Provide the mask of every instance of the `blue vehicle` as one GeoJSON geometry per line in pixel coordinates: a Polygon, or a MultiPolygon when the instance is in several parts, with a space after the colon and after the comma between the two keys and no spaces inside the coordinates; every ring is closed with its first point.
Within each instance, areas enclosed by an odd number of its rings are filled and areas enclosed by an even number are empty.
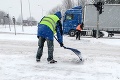
{"type": "Polygon", "coordinates": [[[82,23],[82,7],[80,6],[76,6],[78,7],[75,7],[71,9],[69,9],[65,12],[63,22],[63,33],[65,34],[69,34],[71,36],[75,36],[75,30],[78,24],[82,23]]]}
{"type": "Polygon", "coordinates": [[[84,27],[81,33],[81,36],[88,36],[97,37],[95,36],[100,37],[106,36],[111,37],[115,35],[113,34],[120,34],[120,18],[117,16],[120,16],[118,10],[119,12],[120,5],[107,5],[109,4],[104,5],[104,13],[99,15],[98,13],[97,15],[97,10],[95,6],[93,4],[89,4],[85,6],[83,11],[83,7],[79,6],[66,10],[65,15],[64,13],[63,24],[63,33],[66,34],[71,35],[69,36],[74,37],[75,35],[75,33],[77,25],[82,23],[82,22],[84,23],[84,27]],[[99,20],[99,28],[97,28],[98,18],[99,17],[100,17],[99,20]],[[97,33],[97,29],[99,29],[98,31],[98,35],[97,33]],[[90,14],[95,14],[93,15],[90,14]],[[113,13],[114,11],[114,15],[113,13]],[[83,12],[84,11],[86,12],[83,12]]]}
{"type": "MultiPolygon", "coordinates": [[[[69,9],[65,12],[63,22],[63,32],[64,34],[68,34],[69,36],[74,37],[76,34],[76,27],[77,27],[79,23],[80,25],[83,21],[83,12],[81,11],[83,11],[81,6],[76,6],[78,7],[75,7],[71,9],[69,9]]],[[[83,30],[81,34],[81,35],[86,36],[91,36],[96,37],[96,30],[83,30]]],[[[103,35],[104,34],[99,31],[99,37],[102,37],[103,35]]]]}

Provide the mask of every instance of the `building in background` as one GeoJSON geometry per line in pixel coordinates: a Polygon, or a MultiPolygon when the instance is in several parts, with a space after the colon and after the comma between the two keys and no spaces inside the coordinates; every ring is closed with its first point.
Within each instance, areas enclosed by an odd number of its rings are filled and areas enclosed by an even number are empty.
{"type": "Polygon", "coordinates": [[[37,25],[37,21],[35,21],[23,20],[23,26],[36,26],[37,25]]]}

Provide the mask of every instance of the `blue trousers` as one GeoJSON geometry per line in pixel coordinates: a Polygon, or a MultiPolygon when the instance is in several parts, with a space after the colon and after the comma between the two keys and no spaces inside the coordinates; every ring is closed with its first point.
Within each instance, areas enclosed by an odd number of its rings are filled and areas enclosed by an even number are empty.
{"type": "Polygon", "coordinates": [[[49,61],[53,59],[53,53],[54,49],[53,40],[49,40],[41,37],[39,37],[38,46],[39,46],[37,52],[36,58],[39,59],[41,59],[43,52],[44,42],[47,41],[48,52],[48,56],[47,61],[49,61]]]}

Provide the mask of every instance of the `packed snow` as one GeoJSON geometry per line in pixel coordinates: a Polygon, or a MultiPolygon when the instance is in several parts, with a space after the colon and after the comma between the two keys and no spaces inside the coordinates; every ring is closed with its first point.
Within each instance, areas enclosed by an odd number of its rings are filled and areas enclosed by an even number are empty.
{"type": "Polygon", "coordinates": [[[47,51],[47,46],[45,42],[44,48],[43,55],[40,62],[36,62],[36,58],[35,58],[38,46],[38,40],[36,36],[37,30],[37,26],[24,26],[24,31],[22,30],[22,26],[17,26],[16,24],[16,36],[15,34],[14,27],[13,25],[9,26],[11,27],[11,32],[9,27],[7,24],[6,26],[0,25],[0,80],[120,80],[120,35],[116,35],[110,38],[105,37],[103,38],[98,38],[98,39],[90,37],[81,37],[81,40],[76,40],[75,37],[69,37],[68,35],[64,35],[63,37],[64,45],[71,48],[77,49],[82,52],[81,53],[84,59],[84,62],[79,62],[79,58],[70,50],[65,49],[61,47],[60,46],[57,42],[58,41],[54,40],[54,59],[58,61],[56,64],[48,64],[47,59],[48,54],[47,51]]]}

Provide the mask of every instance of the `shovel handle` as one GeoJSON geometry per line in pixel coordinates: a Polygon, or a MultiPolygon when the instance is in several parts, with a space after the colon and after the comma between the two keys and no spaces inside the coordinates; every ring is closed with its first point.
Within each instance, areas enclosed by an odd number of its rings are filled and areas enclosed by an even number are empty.
{"type": "MultiPolygon", "coordinates": [[[[54,37],[57,41],[59,43],[60,45],[60,43],[56,37],[54,35],[54,37]]],[[[63,46],[61,47],[65,48],[67,47],[63,46]]]]}

